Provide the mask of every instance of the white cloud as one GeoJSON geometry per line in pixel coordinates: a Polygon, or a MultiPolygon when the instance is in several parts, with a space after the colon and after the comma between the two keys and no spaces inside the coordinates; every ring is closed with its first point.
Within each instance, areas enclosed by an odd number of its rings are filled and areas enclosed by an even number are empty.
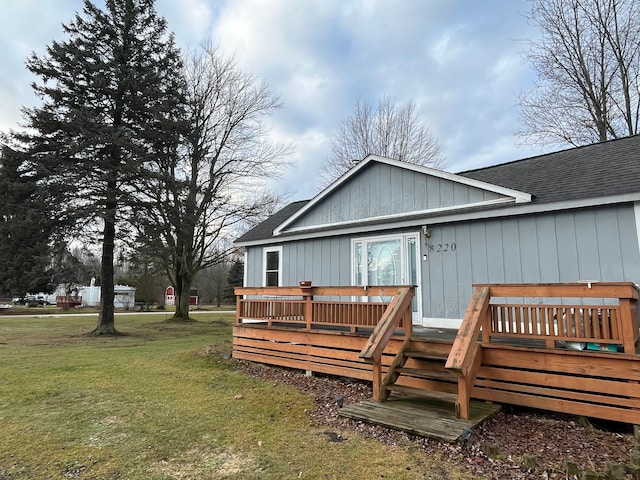
{"type": "Polygon", "coordinates": [[[328,153],[328,147],[330,140],[325,131],[314,129],[310,129],[299,135],[295,151],[291,158],[293,163],[279,180],[276,188],[282,193],[287,193],[296,192],[295,198],[299,198],[306,199],[315,196],[318,192],[318,179],[320,175],[320,161],[324,159],[328,153]]]}
{"type": "Polygon", "coordinates": [[[43,53],[47,44],[62,37],[62,23],[71,20],[76,9],[81,7],[81,2],[74,1],[46,2],[35,0],[23,0],[19,2],[0,2],[0,132],[16,128],[21,120],[21,106],[29,106],[37,104],[29,84],[33,79],[24,64],[32,52],[43,53]]]}
{"type": "Polygon", "coordinates": [[[455,59],[458,58],[463,57],[466,49],[464,45],[459,42],[459,38],[463,32],[463,26],[458,26],[444,31],[435,41],[428,50],[429,55],[436,63],[440,67],[444,67],[455,59]]]}
{"type": "Polygon", "coordinates": [[[181,0],[177,2],[174,0],[158,0],[156,8],[159,14],[168,19],[169,25],[169,29],[176,32],[180,37],[177,42],[184,44],[198,43],[206,38],[213,16],[212,3],[205,0],[181,0]]]}

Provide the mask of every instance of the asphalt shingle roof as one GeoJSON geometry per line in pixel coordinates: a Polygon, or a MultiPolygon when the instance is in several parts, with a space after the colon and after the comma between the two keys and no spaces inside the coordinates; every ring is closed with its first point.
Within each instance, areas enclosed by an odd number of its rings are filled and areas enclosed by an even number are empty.
{"type": "MultiPolygon", "coordinates": [[[[493,166],[458,173],[458,175],[531,194],[533,203],[537,204],[595,198],[630,193],[640,193],[640,135],[559,151],[493,166]]],[[[310,200],[292,202],[235,241],[239,243],[261,240],[272,238],[274,229],[306,205],[310,200]]],[[[484,209],[497,207],[479,207],[484,209]]],[[[373,225],[380,222],[370,222],[373,225]]]]}
{"type": "Polygon", "coordinates": [[[270,238],[273,236],[273,230],[303,207],[310,200],[303,200],[290,203],[277,212],[272,215],[252,229],[237,239],[236,242],[246,242],[270,238]]]}
{"type": "Polygon", "coordinates": [[[640,192],[640,136],[635,136],[556,152],[484,168],[458,173],[460,175],[532,194],[536,203],[542,203],[591,198],[620,194],[640,192]]]}

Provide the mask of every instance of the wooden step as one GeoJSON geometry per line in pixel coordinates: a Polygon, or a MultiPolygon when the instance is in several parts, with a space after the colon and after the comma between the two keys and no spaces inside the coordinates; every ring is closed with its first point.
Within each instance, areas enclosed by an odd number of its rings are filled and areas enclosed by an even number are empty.
{"type": "Polygon", "coordinates": [[[458,441],[466,428],[474,429],[500,409],[499,405],[471,400],[471,418],[467,420],[456,418],[453,410],[448,404],[423,398],[395,396],[385,402],[376,402],[368,400],[346,406],[339,410],[339,415],[344,417],[397,429],[421,436],[433,438],[441,441],[454,442],[458,441]]]}
{"type": "Polygon", "coordinates": [[[388,391],[405,395],[432,399],[451,403],[455,403],[459,400],[457,394],[432,390],[428,390],[394,384],[386,387],[388,391]]]}
{"type": "Polygon", "coordinates": [[[408,375],[419,378],[430,380],[442,381],[447,382],[457,382],[457,377],[453,374],[447,371],[442,372],[440,371],[435,371],[420,369],[401,367],[403,368],[396,368],[394,372],[404,375],[408,375]]]}
{"type": "Polygon", "coordinates": [[[448,358],[448,354],[441,353],[435,352],[427,352],[415,350],[407,350],[403,352],[404,356],[408,358],[412,358],[424,360],[428,360],[446,362],[448,358]]]}

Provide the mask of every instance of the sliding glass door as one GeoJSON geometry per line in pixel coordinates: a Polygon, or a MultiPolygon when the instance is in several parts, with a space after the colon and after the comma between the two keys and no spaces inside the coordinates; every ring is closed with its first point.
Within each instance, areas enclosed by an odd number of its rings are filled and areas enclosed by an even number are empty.
{"type": "MultiPolygon", "coordinates": [[[[418,234],[405,234],[388,236],[363,238],[352,240],[352,284],[357,285],[367,286],[374,285],[418,285],[419,274],[418,251],[418,234]]],[[[421,324],[420,302],[420,288],[416,288],[416,296],[413,302],[413,322],[421,324]]]]}

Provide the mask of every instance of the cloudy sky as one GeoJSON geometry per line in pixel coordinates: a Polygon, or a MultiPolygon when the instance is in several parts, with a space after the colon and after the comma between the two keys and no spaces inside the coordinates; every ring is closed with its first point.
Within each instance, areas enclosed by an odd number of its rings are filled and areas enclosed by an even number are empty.
{"type": "MultiPolygon", "coordinates": [[[[181,48],[194,47],[208,38],[223,48],[245,70],[262,78],[282,97],[283,107],[272,119],[274,139],[295,143],[294,163],[272,187],[281,193],[290,192],[292,200],[312,197],[317,191],[319,164],[328,156],[330,140],[338,123],[352,112],[357,97],[375,104],[381,96],[392,96],[400,105],[412,99],[423,122],[443,145],[446,158],[445,170],[456,172],[522,158],[540,153],[539,147],[520,146],[521,140],[513,134],[518,129],[516,93],[530,89],[535,76],[521,58],[525,39],[538,35],[524,17],[529,5],[523,0],[156,0],[157,11],[166,18],[181,48]]],[[[19,126],[21,105],[32,105],[36,102],[29,85],[31,78],[23,63],[32,50],[40,54],[51,40],[63,38],[61,24],[69,22],[82,7],[82,0],[1,0],[0,5],[0,130],[5,131],[19,126]]]]}

